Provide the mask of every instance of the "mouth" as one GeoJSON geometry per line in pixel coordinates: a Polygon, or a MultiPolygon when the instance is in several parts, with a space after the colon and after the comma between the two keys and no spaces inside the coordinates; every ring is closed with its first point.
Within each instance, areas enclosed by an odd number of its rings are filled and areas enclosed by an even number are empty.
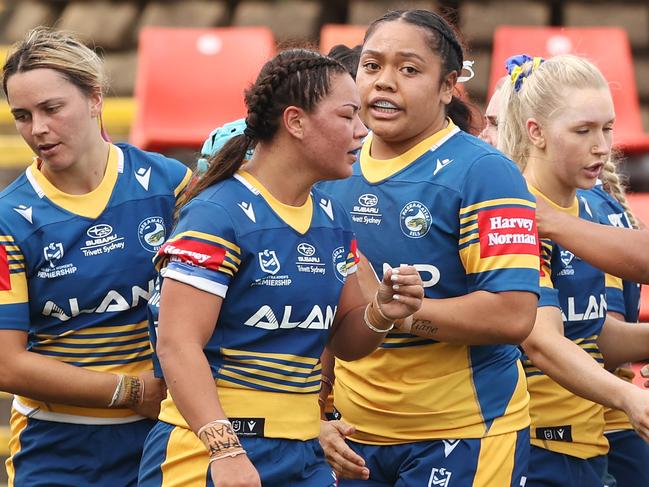
{"type": "Polygon", "coordinates": [[[584,171],[591,177],[595,178],[599,176],[604,166],[604,163],[600,162],[599,163],[591,164],[591,165],[584,168],[584,171]]]}
{"type": "Polygon", "coordinates": [[[398,105],[391,101],[386,99],[374,99],[368,106],[369,109],[376,113],[390,115],[398,113],[401,109],[398,105]]]}
{"type": "Polygon", "coordinates": [[[52,153],[60,144],[59,143],[55,143],[53,144],[39,144],[37,147],[39,154],[43,155],[47,155],[52,153]]]}

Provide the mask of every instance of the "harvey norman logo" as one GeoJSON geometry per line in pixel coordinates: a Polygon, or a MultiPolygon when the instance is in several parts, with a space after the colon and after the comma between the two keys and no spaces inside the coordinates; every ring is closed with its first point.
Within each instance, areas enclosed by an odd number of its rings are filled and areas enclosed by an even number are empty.
{"type": "Polygon", "coordinates": [[[534,210],[530,208],[504,208],[480,212],[478,216],[478,229],[480,240],[481,257],[510,254],[527,254],[538,255],[539,251],[534,210]]]}

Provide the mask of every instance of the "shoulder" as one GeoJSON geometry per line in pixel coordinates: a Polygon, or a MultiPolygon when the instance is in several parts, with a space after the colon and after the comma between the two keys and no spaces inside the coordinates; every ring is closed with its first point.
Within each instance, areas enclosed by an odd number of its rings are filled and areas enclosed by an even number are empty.
{"type": "Polygon", "coordinates": [[[11,233],[14,235],[20,234],[22,228],[29,232],[33,231],[33,209],[41,200],[30,185],[25,173],[23,173],[0,193],[0,231],[4,234],[11,233]]]}
{"type": "Polygon", "coordinates": [[[167,188],[175,191],[180,190],[187,184],[191,175],[191,170],[181,162],[175,159],[167,157],[159,153],[144,151],[132,145],[125,143],[117,143],[116,146],[121,150],[123,157],[124,172],[134,175],[139,180],[146,178],[147,181],[152,181],[154,173],[161,176],[160,180],[164,181],[167,188]]]}

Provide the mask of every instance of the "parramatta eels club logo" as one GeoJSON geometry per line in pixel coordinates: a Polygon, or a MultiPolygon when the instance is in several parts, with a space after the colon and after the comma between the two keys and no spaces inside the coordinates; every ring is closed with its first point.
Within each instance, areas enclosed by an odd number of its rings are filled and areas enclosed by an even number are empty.
{"type": "Polygon", "coordinates": [[[158,216],[148,217],[141,222],[138,227],[138,238],[140,243],[144,249],[150,252],[157,252],[165,241],[166,233],[164,219],[158,216]]]}
{"type": "Polygon", "coordinates": [[[411,201],[404,206],[400,213],[400,226],[403,233],[410,238],[420,238],[424,236],[429,232],[432,222],[432,217],[425,205],[418,201],[411,201]]]}

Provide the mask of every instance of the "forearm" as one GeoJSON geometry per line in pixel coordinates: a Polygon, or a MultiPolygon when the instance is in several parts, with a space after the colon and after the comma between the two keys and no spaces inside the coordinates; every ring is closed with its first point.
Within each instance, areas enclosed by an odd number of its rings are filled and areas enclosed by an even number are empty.
{"type": "Polygon", "coordinates": [[[628,229],[596,224],[580,218],[576,218],[564,213],[556,216],[557,221],[553,221],[546,233],[547,237],[566,248],[584,260],[596,267],[608,273],[634,282],[649,283],[649,254],[646,250],[649,246],[649,231],[628,229]]]}
{"type": "Polygon", "coordinates": [[[84,407],[108,407],[119,380],[118,375],[111,373],[94,371],[81,367],[73,366],[49,357],[25,350],[5,355],[5,359],[0,362],[1,387],[3,391],[41,401],[84,407]]]}
{"type": "Polygon", "coordinates": [[[196,432],[206,424],[217,419],[227,419],[219,400],[216,385],[208,362],[201,345],[197,343],[185,343],[178,341],[171,344],[158,344],[158,354],[168,388],[178,409],[188,423],[191,429],[196,432]]]}
{"type": "Polygon", "coordinates": [[[625,363],[643,360],[649,357],[649,323],[628,323],[618,320],[608,317],[598,339],[598,346],[605,360],[605,367],[608,369],[613,369],[625,363]]]}
{"type": "Polygon", "coordinates": [[[477,291],[463,296],[441,299],[424,299],[422,307],[415,315],[415,320],[411,330],[412,334],[444,342],[477,345],[504,343],[520,343],[531,331],[536,313],[537,299],[533,293],[492,293],[484,291],[477,291]],[[512,303],[512,296],[517,303],[512,303]]]}
{"type": "Polygon", "coordinates": [[[569,391],[584,398],[611,408],[623,409],[624,404],[622,400],[628,389],[635,386],[623,381],[607,371],[600,365],[586,352],[576,344],[564,336],[557,334],[551,336],[547,336],[542,340],[532,344],[527,341],[523,343],[523,348],[534,365],[556,382],[569,391]]]}
{"type": "Polygon", "coordinates": [[[356,360],[369,354],[373,351],[381,344],[387,333],[379,333],[370,329],[365,323],[364,318],[365,306],[359,306],[349,311],[341,320],[332,334],[328,347],[335,356],[343,360],[348,361],[356,360]]]}

